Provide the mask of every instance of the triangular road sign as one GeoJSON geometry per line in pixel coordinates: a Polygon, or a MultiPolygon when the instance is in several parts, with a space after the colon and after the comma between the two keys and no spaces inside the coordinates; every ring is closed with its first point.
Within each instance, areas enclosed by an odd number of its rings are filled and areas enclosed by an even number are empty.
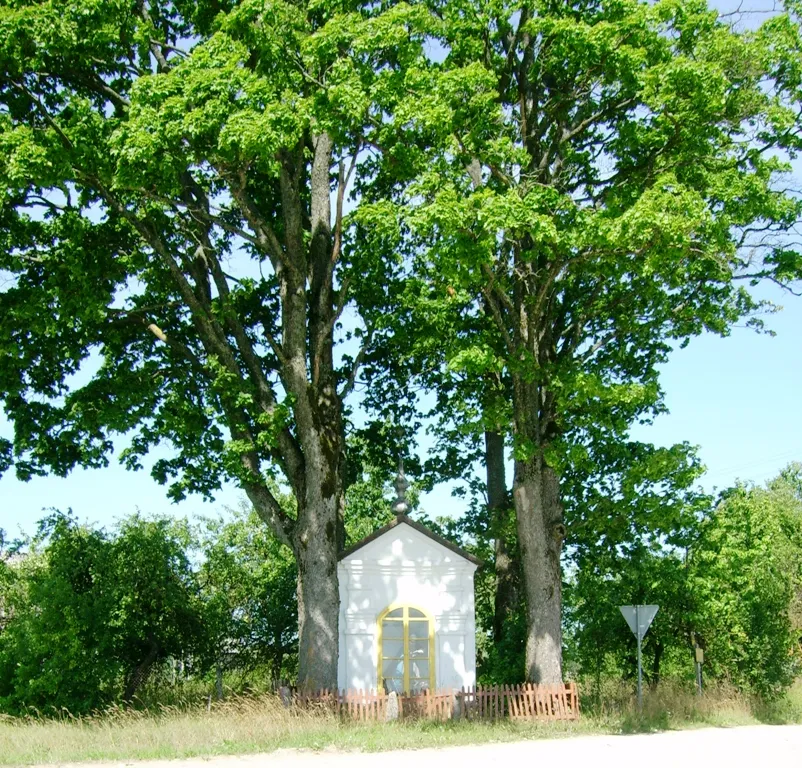
{"type": "Polygon", "coordinates": [[[627,622],[631,630],[635,636],[641,639],[645,636],[659,608],[659,605],[641,605],[637,606],[620,606],[620,611],[627,622]]]}

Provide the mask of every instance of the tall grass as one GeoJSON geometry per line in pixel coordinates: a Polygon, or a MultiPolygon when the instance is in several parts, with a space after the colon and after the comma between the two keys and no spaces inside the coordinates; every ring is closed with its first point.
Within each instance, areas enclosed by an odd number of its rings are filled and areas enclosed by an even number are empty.
{"type": "Polygon", "coordinates": [[[791,723],[802,722],[802,680],[798,681],[785,695],[768,700],[747,694],[724,682],[706,684],[702,697],[698,695],[695,688],[689,684],[670,681],[662,683],[654,690],[644,689],[642,713],[638,711],[636,696],[633,688],[613,679],[603,682],[601,689],[587,692],[581,699],[583,716],[601,724],[618,725],[622,732],[629,732],[688,727],[696,725],[745,725],[757,723],[791,723]]]}
{"type": "Polygon", "coordinates": [[[18,765],[103,760],[175,758],[203,755],[268,752],[281,748],[334,749],[372,751],[566,735],[590,731],[584,723],[526,724],[410,721],[395,723],[344,723],[322,708],[309,710],[285,709],[276,696],[265,695],[257,697],[240,697],[191,709],[180,707],[162,707],[145,711],[113,709],[91,716],[77,718],[66,714],[56,718],[0,718],[0,765],[18,765]]]}
{"type": "Polygon", "coordinates": [[[331,749],[373,751],[566,736],[593,733],[614,733],[697,726],[802,721],[802,684],[798,684],[786,698],[772,703],[758,702],[725,687],[709,688],[701,700],[685,687],[666,685],[645,694],[643,715],[638,715],[631,689],[610,685],[601,696],[583,698],[581,721],[560,723],[454,722],[344,723],[323,709],[286,709],[274,695],[232,697],[223,702],[153,707],[142,711],[113,708],[89,717],[62,716],[48,719],[33,715],[23,718],[0,718],[0,765],[21,765],[99,760],[174,758],[207,755],[266,752],[281,748],[331,749]]]}

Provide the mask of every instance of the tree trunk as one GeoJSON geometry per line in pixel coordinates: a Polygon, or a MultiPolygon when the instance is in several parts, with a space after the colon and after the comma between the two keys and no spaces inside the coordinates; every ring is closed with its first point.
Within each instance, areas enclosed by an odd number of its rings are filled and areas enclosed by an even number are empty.
{"type": "Polygon", "coordinates": [[[657,641],[654,646],[654,653],[651,678],[650,683],[650,687],[654,689],[658,686],[660,678],[660,670],[662,657],[665,649],[663,643],[657,641]]]}
{"type": "Polygon", "coordinates": [[[560,559],[565,532],[558,476],[539,453],[530,459],[516,461],[515,468],[514,497],[518,536],[526,601],[527,628],[526,649],[526,680],[536,683],[562,683],[561,632],[561,566],[560,559]]]}
{"type": "Polygon", "coordinates": [[[298,571],[299,660],[298,685],[301,689],[337,688],[339,594],[336,564],[336,516],[334,516],[325,536],[315,535],[308,526],[297,538],[296,552],[298,571]]]}
{"type": "Polygon", "coordinates": [[[138,666],[132,672],[125,687],[123,695],[123,699],[125,703],[130,703],[139,688],[147,678],[154,663],[158,655],[159,647],[152,635],[149,640],[149,648],[145,656],[138,666]]]}
{"type": "Polygon", "coordinates": [[[282,634],[279,630],[273,633],[274,638],[272,652],[273,654],[270,662],[271,670],[271,676],[275,684],[274,686],[277,690],[278,686],[285,684],[282,674],[283,659],[284,653],[284,648],[282,640],[282,634]]]}
{"type": "MultiPolygon", "coordinates": [[[[282,379],[287,392],[294,397],[293,414],[305,466],[294,487],[298,509],[291,540],[298,567],[299,666],[297,686],[308,689],[337,688],[339,595],[337,561],[342,530],[340,519],[343,503],[344,436],[342,426],[342,405],[337,389],[338,379],[334,363],[333,333],[338,313],[333,271],[339,256],[339,245],[335,245],[331,221],[331,169],[334,141],[325,131],[283,153],[280,176],[286,251],[292,267],[281,273],[283,354],[285,358],[282,379]],[[309,231],[305,231],[306,190],[309,194],[309,231]],[[307,172],[307,142],[313,149],[313,157],[307,172]]],[[[341,226],[341,211],[338,207],[337,227],[341,226]]]]}
{"type": "Polygon", "coordinates": [[[494,538],[494,559],[496,590],[495,595],[493,630],[493,642],[499,642],[503,636],[504,624],[516,601],[516,590],[514,568],[507,537],[510,514],[510,500],[507,490],[504,457],[504,439],[501,434],[491,431],[485,431],[485,458],[486,462],[488,506],[491,520],[491,528],[494,538]]]}
{"type": "Polygon", "coordinates": [[[335,444],[339,439],[337,422],[329,424],[335,431],[323,431],[317,444],[318,449],[307,452],[307,480],[304,509],[299,511],[293,542],[298,568],[299,661],[298,686],[303,689],[337,688],[338,647],[339,590],[337,569],[338,555],[338,531],[339,515],[342,503],[342,486],[339,471],[339,451],[335,444]]]}
{"type": "Polygon", "coordinates": [[[223,687],[223,670],[222,661],[218,659],[216,666],[216,678],[215,682],[216,700],[222,701],[224,696],[223,687]]]}

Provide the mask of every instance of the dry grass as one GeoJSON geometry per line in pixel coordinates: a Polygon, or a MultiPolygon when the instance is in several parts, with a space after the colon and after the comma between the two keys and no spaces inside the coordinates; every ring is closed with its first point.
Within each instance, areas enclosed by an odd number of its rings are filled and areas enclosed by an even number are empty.
{"type": "Polygon", "coordinates": [[[727,688],[710,689],[701,700],[685,689],[664,685],[658,692],[646,693],[643,716],[637,716],[631,691],[620,687],[608,690],[596,704],[586,702],[586,713],[578,723],[537,723],[409,722],[389,724],[342,723],[324,711],[285,710],[275,696],[233,698],[221,704],[190,709],[166,707],[146,712],[111,710],[92,717],[0,719],[0,765],[22,765],[100,760],[121,760],[264,752],[282,748],[330,749],[374,751],[567,736],[592,733],[614,733],[711,725],[740,725],[761,722],[796,722],[802,720],[802,682],[785,699],[770,706],[759,704],[727,688]]]}
{"type": "Polygon", "coordinates": [[[391,749],[438,746],[566,735],[588,731],[588,723],[520,724],[407,722],[394,724],[344,723],[325,711],[285,710],[274,695],[255,698],[240,698],[213,705],[209,712],[203,707],[192,710],[165,707],[157,711],[144,712],[111,710],[92,717],[44,719],[35,717],[0,720],[0,765],[22,765],[100,760],[175,758],[205,755],[268,752],[281,748],[291,748],[378,751],[391,749]]]}

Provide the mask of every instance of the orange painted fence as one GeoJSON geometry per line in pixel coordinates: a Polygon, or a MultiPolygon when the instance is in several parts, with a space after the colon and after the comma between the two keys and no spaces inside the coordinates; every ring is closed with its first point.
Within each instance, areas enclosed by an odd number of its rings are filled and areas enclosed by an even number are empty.
{"type": "MultiPolygon", "coordinates": [[[[485,686],[424,692],[414,695],[397,696],[399,718],[411,717],[442,720],[463,718],[472,720],[508,718],[522,720],[574,720],[579,718],[579,703],[576,683],[548,685],[485,686]]],[[[302,707],[321,706],[334,711],[338,716],[360,721],[382,721],[387,720],[388,694],[357,690],[339,691],[326,689],[313,693],[293,691],[292,696],[295,702],[302,707]]]]}

